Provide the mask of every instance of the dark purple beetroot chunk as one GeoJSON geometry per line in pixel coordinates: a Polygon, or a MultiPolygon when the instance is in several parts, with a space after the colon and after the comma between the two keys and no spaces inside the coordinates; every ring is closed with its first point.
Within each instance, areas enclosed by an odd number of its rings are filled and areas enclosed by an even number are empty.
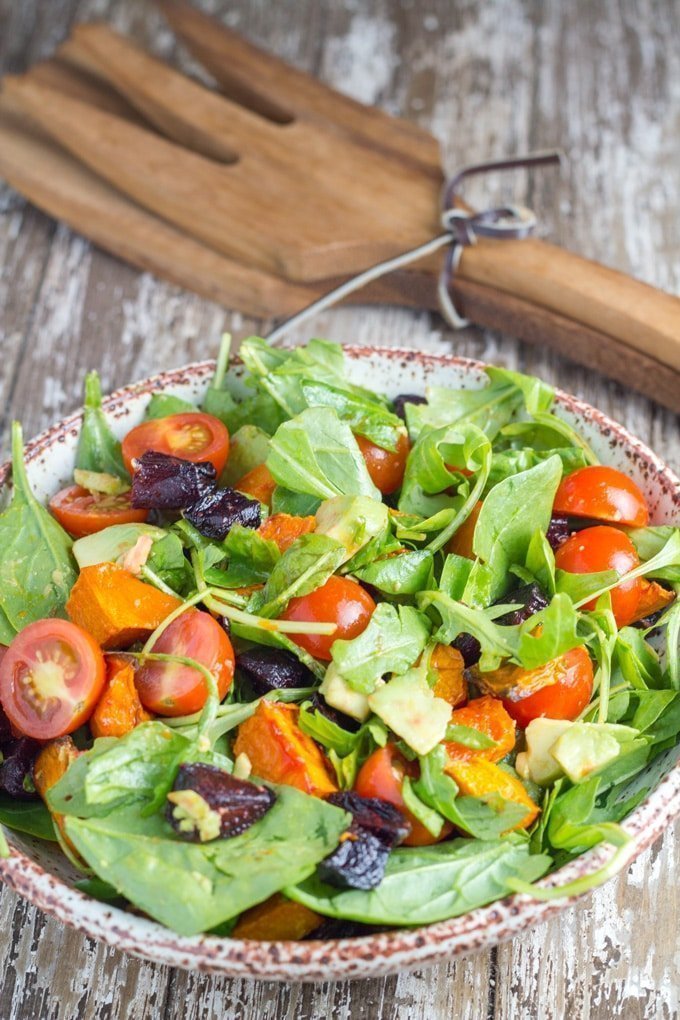
{"type": "Polygon", "coordinates": [[[180,765],[166,809],[166,818],[180,838],[194,842],[204,842],[217,838],[229,838],[241,834],[262,818],[272,806],[275,800],[275,794],[267,788],[246,780],[238,779],[218,767],[200,763],[180,765]],[[182,796],[192,792],[196,797],[182,796]]]}
{"type": "Polygon", "coordinates": [[[395,414],[399,416],[403,420],[405,420],[405,404],[426,404],[427,402],[426,398],[422,395],[408,394],[400,394],[394,399],[393,404],[395,414]]]}
{"type": "Polygon", "coordinates": [[[376,798],[364,798],[353,792],[340,792],[327,797],[329,802],[350,812],[353,820],[345,837],[338,847],[318,865],[318,875],[324,881],[337,887],[369,890],[379,885],[382,880],[390,850],[403,841],[410,831],[410,825],[394,805],[376,798]]]}
{"type": "Polygon", "coordinates": [[[202,534],[209,539],[223,540],[235,524],[254,529],[259,527],[261,519],[261,507],[259,501],[250,499],[241,493],[229,488],[225,488],[206,493],[184,511],[184,517],[202,534]]]}
{"type": "Polygon", "coordinates": [[[552,517],[546,533],[547,540],[553,550],[557,550],[561,544],[569,538],[572,530],[567,517],[562,515],[556,515],[552,517]]]}
{"type": "Polygon", "coordinates": [[[181,509],[191,506],[203,495],[214,487],[216,472],[211,462],[193,462],[154,451],[148,451],[134,461],[134,473],[132,481],[131,504],[134,508],[163,509],[181,509]]]}
{"type": "MultiPolygon", "coordinates": [[[[517,588],[502,597],[494,604],[510,604],[521,603],[521,608],[517,609],[497,618],[495,622],[502,625],[517,625],[523,622],[539,611],[547,607],[549,601],[539,585],[532,583],[517,588]]],[[[468,668],[478,662],[481,655],[481,647],[477,639],[466,633],[462,633],[451,643],[463,656],[465,667],[468,668]]]]}
{"type": "MultiPolygon", "coordinates": [[[[8,741],[12,739],[12,731],[10,722],[1,705],[0,706],[0,748],[8,741]]],[[[3,648],[0,646],[0,661],[2,658],[2,654],[3,648]]]]}
{"type": "Polygon", "coordinates": [[[311,697],[312,709],[314,710],[341,728],[351,733],[357,732],[361,725],[358,721],[329,705],[321,694],[315,692],[311,697]]]}
{"type": "Polygon", "coordinates": [[[0,789],[5,791],[11,797],[21,800],[31,800],[37,796],[33,782],[32,773],[35,760],[42,746],[39,742],[27,737],[23,737],[9,741],[3,745],[3,760],[0,766],[0,789]]]}
{"type": "Polygon", "coordinates": [[[273,690],[308,687],[314,683],[314,677],[310,670],[294,655],[286,650],[265,646],[255,646],[237,655],[237,666],[246,677],[257,694],[262,696],[273,690]]]}

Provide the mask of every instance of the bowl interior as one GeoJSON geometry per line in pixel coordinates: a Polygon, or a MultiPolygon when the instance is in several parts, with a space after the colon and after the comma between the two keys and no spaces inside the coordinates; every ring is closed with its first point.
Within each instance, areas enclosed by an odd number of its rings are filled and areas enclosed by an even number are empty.
{"type": "MultiPolygon", "coordinates": [[[[63,920],[126,950],[164,963],[200,967],[226,973],[298,979],[383,973],[500,940],[509,934],[507,917],[493,905],[461,918],[422,929],[425,941],[419,944],[413,931],[326,943],[250,943],[201,937],[181,938],[151,922],[84,897],[70,888],[78,875],[56,845],[10,833],[9,840],[18,852],[0,866],[0,873],[25,896],[63,920]],[[266,947],[278,946],[274,955],[266,947]],[[470,931],[481,932],[471,940],[470,931]]],[[[654,454],[606,416],[568,395],[558,394],[557,414],[579,429],[602,461],[622,469],[638,482],[649,502],[653,523],[680,523],[680,488],[677,480],[654,454]]],[[[402,393],[422,393],[428,384],[479,389],[486,381],[482,366],[474,361],[425,355],[411,350],[346,348],[349,379],[392,396],[402,393]]],[[[141,420],[150,397],[154,392],[169,391],[198,403],[210,381],[212,361],[167,373],[120,390],[105,402],[114,430],[120,438],[141,420]]],[[[45,501],[72,477],[80,419],[79,413],[52,427],[27,446],[28,475],[37,497],[45,501]]],[[[662,830],[677,809],[679,782],[656,811],[651,810],[652,823],[641,820],[636,853],[662,830]]],[[[514,931],[548,915],[545,911],[514,909],[514,931]]],[[[651,766],[657,783],[673,769],[676,754],[671,751],[651,766]]],[[[600,864],[598,851],[563,868],[585,874],[600,864]]],[[[244,393],[242,366],[236,361],[229,375],[229,386],[237,396],[244,393]]],[[[7,464],[0,472],[0,489],[7,484],[7,464]]],[[[657,792],[653,792],[638,811],[649,808],[657,792]]]]}

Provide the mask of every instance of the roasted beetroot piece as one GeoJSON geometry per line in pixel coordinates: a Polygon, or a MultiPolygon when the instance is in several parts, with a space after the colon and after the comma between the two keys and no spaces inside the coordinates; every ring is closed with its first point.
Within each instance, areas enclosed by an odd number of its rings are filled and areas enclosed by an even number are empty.
{"type": "Polygon", "coordinates": [[[262,818],[275,802],[275,794],[267,788],[245,780],[238,779],[218,767],[200,763],[180,765],[172,790],[168,795],[166,818],[180,838],[194,842],[204,842],[219,838],[229,838],[241,834],[262,818]]]}
{"type": "Polygon", "coordinates": [[[261,519],[261,506],[259,501],[250,499],[241,493],[228,487],[206,493],[184,512],[184,516],[201,534],[210,539],[223,540],[234,525],[239,524],[247,528],[258,529],[261,519]]]}
{"type": "MultiPolygon", "coordinates": [[[[497,618],[495,622],[502,625],[517,625],[523,622],[539,611],[547,607],[549,601],[540,586],[532,583],[517,588],[502,597],[496,604],[510,604],[521,603],[521,608],[517,609],[497,618]]],[[[464,632],[451,643],[462,654],[466,669],[478,662],[481,655],[481,647],[476,638],[464,632]]]]}
{"type": "Polygon", "coordinates": [[[352,733],[358,731],[361,725],[358,721],[329,705],[321,694],[315,692],[311,697],[312,709],[318,712],[330,721],[345,730],[352,733]]]}
{"type": "Polygon", "coordinates": [[[134,471],[131,494],[131,505],[135,508],[162,509],[183,509],[195,503],[206,493],[214,488],[216,472],[211,462],[193,462],[155,451],[148,451],[134,461],[134,471]]]}
{"type": "Polygon", "coordinates": [[[265,646],[255,646],[238,655],[236,665],[248,680],[256,694],[264,695],[273,690],[308,687],[314,684],[314,677],[310,670],[293,654],[283,649],[265,646]]]}
{"type": "Polygon", "coordinates": [[[380,839],[367,830],[357,829],[349,832],[335,850],[320,862],[317,870],[318,876],[322,881],[337,887],[364,890],[370,890],[379,885],[383,878],[390,849],[384,845],[380,839]]]}
{"type": "Polygon", "coordinates": [[[0,704],[0,749],[8,741],[12,739],[12,731],[10,722],[0,704]]]}
{"type": "Polygon", "coordinates": [[[572,529],[566,516],[561,515],[557,515],[552,517],[546,533],[547,540],[553,550],[557,550],[562,543],[570,536],[572,529]]]}
{"type": "Polygon", "coordinates": [[[30,738],[24,737],[10,741],[3,746],[3,760],[0,766],[0,789],[15,799],[24,800],[31,800],[37,797],[32,775],[34,762],[41,748],[41,743],[30,738]]]}
{"type": "Polygon", "coordinates": [[[358,922],[332,918],[324,918],[321,924],[307,936],[305,940],[320,940],[341,939],[366,935],[387,929],[381,929],[376,926],[370,926],[358,922]]]}
{"type": "Polygon", "coordinates": [[[395,414],[399,416],[403,420],[405,420],[405,404],[424,404],[428,402],[425,397],[421,395],[407,394],[400,394],[394,399],[393,404],[395,414]]]}
{"type": "Polygon", "coordinates": [[[352,814],[353,820],[350,832],[360,828],[366,830],[379,839],[381,843],[389,849],[400,844],[409,834],[411,830],[410,825],[399,809],[389,802],[376,798],[364,798],[351,790],[332,794],[327,797],[328,802],[345,810],[352,814]]]}

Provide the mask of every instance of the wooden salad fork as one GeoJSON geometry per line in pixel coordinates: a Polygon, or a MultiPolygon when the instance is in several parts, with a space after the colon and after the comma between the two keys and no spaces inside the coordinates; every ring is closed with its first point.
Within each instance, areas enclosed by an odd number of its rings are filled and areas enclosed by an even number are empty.
{"type": "MultiPolygon", "coordinates": [[[[291,314],[351,274],[440,234],[439,209],[442,178],[437,142],[421,128],[347,98],[263,52],[181,0],[163,0],[159,4],[177,34],[218,81],[222,94],[186,77],[102,24],[78,26],[53,59],[4,81],[0,104],[0,175],[37,204],[121,257],[221,302],[257,316],[291,314]]],[[[539,240],[503,241],[481,238],[464,249],[451,290],[457,307],[469,320],[553,347],[573,359],[600,370],[680,411],[680,300],[539,240]]],[[[443,259],[440,253],[377,281],[349,299],[437,309],[437,280],[443,259]]]]}

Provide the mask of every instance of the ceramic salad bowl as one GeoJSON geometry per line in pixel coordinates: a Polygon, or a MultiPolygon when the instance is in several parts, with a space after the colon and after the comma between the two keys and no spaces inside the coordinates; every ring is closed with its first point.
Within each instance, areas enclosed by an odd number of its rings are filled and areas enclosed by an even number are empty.
{"type": "MultiPolygon", "coordinates": [[[[57,846],[8,832],[11,856],[0,861],[0,877],[26,899],[59,920],[118,949],[163,964],[233,976],[288,981],[364,978],[425,965],[493,945],[545,920],[575,901],[577,895],[541,902],[528,895],[512,896],[454,919],[415,929],[405,929],[341,940],[289,942],[261,942],[206,936],[182,937],[155,922],[95,900],[72,888],[77,875],[57,846]]],[[[640,485],[648,501],[652,523],[680,524],[680,482],[656,455],[617,424],[579,399],[557,392],[556,413],[580,430],[602,461],[624,470],[640,485]]],[[[392,348],[363,348],[346,346],[348,378],[390,395],[422,392],[427,383],[477,389],[486,381],[480,362],[392,348]]],[[[675,748],[653,762],[648,780],[656,785],[623,824],[631,839],[624,849],[627,864],[653,843],[680,813],[680,769],[675,748]]],[[[104,403],[113,429],[119,437],[140,422],[151,394],[166,390],[198,403],[209,382],[215,363],[206,362],[167,372],[117,391],[104,403]]],[[[28,476],[38,498],[45,501],[71,477],[81,416],[76,413],[46,431],[26,446],[28,476]]],[[[540,885],[559,886],[589,877],[612,856],[612,847],[602,844],[543,879],[540,885]]],[[[242,368],[236,358],[230,377],[234,394],[242,392],[242,368]]],[[[0,470],[0,490],[8,484],[8,465],[0,470]]]]}

